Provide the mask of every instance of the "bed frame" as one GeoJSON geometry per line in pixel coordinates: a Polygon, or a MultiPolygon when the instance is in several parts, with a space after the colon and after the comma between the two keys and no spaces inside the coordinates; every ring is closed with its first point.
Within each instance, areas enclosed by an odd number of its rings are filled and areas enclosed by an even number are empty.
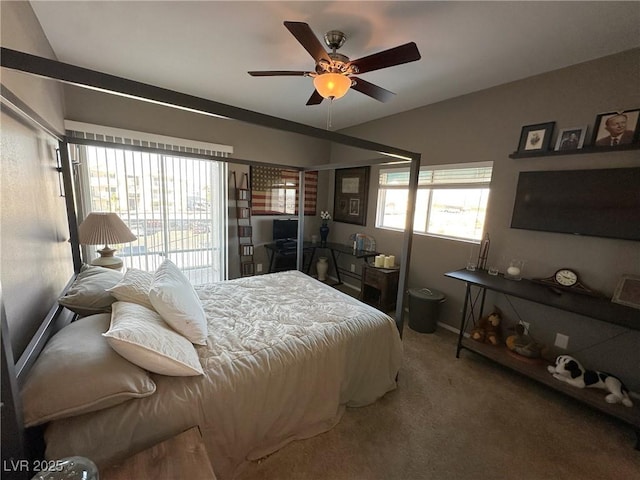
{"type": "MultiPolygon", "coordinates": [[[[346,164],[328,164],[305,167],[286,165],[286,167],[299,172],[300,198],[299,212],[304,212],[304,171],[315,171],[399,162],[410,163],[409,197],[399,279],[396,313],[396,323],[402,336],[402,319],[412,240],[414,211],[421,154],[306,125],[119,77],[2,47],[0,54],[1,66],[7,68],[75,85],[184,110],[224,117],[256,125],[308,136],[381,154],[383,158],[366,162],[353,162],[346,164]]],[[[26,375],[47,341],[58,329],[72,321],[71,313],[56,304],[42,321],[30,343],[18,360],[14,361],[0,289],[0,308],[2,312],[2,454],[3,462],[42,458],[42,452],[34,447],[33,433],[24,429],[19,391],[26,375]]],[[[61,165],[70,231],[70,239],[75,273],[79,272],[81,263],[72,180],[72,174],[68,151],[68,144],[79,143],[78,139],[64,137],[59,139],[60,147],[61,165]]],[[[7,103],[18,104],[19,111],[46,131],[36,112],[2,86],[3,105],[7,103]]],[[[213,157],[209,158],[230,163],[249,165],[265,165],[265,163],[229,157],[213,157]]],[[[303,248],[301,241],[298,245],[298,270],[302,270],[303,248]]],[[[300,213],[298,219],[299,237],[304,230],[304,215],[300,213]]],[[[29,478],[28,472],[14,472],[17,478],[29,478]]],[[[140,150],[156,151],[140,146],[140,150]]],[[[71,284],[73,277],[65,288],[71,284]]]]}
{"type": "MultiPolygon", "coordinates": [[[[9,478],[24,479],[31,478],[34,459],[43,459],[44,455],[43,427],[36,427],[25,429],[20,394],[20,390],[24,383],[27,375],[49,338],[62,328],[72,322],[76,315],[58,304],[54,305],[43,320],[22,355],[14,362],[9,330],[1,290],[0,291],[0,311],[2,335],[2,369],[1,373],[2,403],[2,466],[3,478],[9,478]]],[[[62,296],[75,280],[75,274],[69,281],[61,293],[62,296]]]]}

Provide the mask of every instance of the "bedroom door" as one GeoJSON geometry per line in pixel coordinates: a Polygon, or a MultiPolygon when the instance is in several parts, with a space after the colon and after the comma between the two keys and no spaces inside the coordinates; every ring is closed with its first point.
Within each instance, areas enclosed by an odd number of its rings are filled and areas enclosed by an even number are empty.
{"type": "MultiPolygon", "coordinates": [[[[92,211],[105,211],[116,212],[138,238],[132,243],[115,246],[126,267],[154,271],[165,258],[171,259],[195,285],[226,279],[227,226],[226,191],[226,163],[180,155],[146,152],[90,145],[76,145],[79,164],[77,177],[81,204],[78,209],[81,218],[92,211]]],[[[89,249],[84,253],[90,257],[96,253],[89,249]]]]}

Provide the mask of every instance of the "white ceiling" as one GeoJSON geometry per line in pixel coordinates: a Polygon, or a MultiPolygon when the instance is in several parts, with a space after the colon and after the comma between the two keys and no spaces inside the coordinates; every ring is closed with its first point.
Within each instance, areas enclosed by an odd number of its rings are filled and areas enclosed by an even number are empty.
{"type": "Polygon", "coordinates": [[[344,31],[349,39],[339,52],[355,59],[412,41],[416,42],[423,58],[419,61],[363,74],[362,78],[398,94],[385,104],[353,90],[333,103],[331,128],[335,130],[530,76],[640,46],[640,2],[531,2],[329,1],[317,2],[175,1],[32,1],[31,3],[58,60],[326,129],[329,101],[317,106],[304,105],[313,91],[312,79],[305,77],[250,77],[248,70],[313,70],[314,61],[283,25],[283,20],[307,22],[321,40],[325,32],[334,29],[344,31]]]}

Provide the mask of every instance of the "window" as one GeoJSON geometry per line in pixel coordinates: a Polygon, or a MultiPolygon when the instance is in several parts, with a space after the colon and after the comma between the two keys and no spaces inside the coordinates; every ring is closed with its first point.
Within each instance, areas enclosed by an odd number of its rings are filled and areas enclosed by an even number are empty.
{"type": "MultiPolygon", "coordinates": [[[[79,220],[92,211],[109,211],[117,213],[137,237],[136,241],[123,245],[112,245],[127,266],[153,272],[165,258],[171,259],[185,274],[194,285],[222,280],[227,277],[227,208],[227,166],[225,162],[216,161],[215,157],[226,157],[233,153],[233,147],[79,122],[65,120],[66,135],[69,139],[71,160],[77,165],[76,182],[79,220]],[[82,139],[97,142],[90,145],[82,145],[82,139]],[[151,151],[142,151],[134,147],[148,147],[151,151]],[[80,139],[77,145],[73,139],[80,139]]],[[[95,256],[94,247],[83,246],[86,261],[90,261],[95,256]]]]}
{"type": "MultiPolygon", "coordinates": [[[[222,280],[226,277],[226,163],[175,155],[143,152],[97,146],[78,146],[80,191],[85,215],[92,211],[108,211],[117,213],[138,238],[129,244],[113,246],[127,267],[154,271],[166,257],[171,259],[185,274],[194,285],[222,280]]],[[[89,254],[95,249],[89,248],[89,254]]]]}
{"type": "MultiPolygon", "coordinates": [[[[483,162],[470,164],[448,165],[420,168],[414,220],[414,232],[465,240],[480,241],[482,237],[492,174],[492,162],[483,162]]],[[[400,230],[404,230],[406,217],[409,179],[409,168],[386,168],[380,169],[376,227],[400,230]]]]}

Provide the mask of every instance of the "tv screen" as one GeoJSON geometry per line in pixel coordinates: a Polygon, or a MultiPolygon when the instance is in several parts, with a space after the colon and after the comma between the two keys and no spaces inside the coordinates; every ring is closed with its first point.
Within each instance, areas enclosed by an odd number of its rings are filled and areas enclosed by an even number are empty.
{"type": "Polygon", "coordinates": [[[640,240],[640,168],[617,168],[607,169],[520,172],[511,223],[513,228],[633,240],[640,240]]]}
{"type": "Polygon", "coordinates": [[[282,240],[293,240],[297,239],[298,221],[297,219],[273,219],[273,241],[282,240]]]}

